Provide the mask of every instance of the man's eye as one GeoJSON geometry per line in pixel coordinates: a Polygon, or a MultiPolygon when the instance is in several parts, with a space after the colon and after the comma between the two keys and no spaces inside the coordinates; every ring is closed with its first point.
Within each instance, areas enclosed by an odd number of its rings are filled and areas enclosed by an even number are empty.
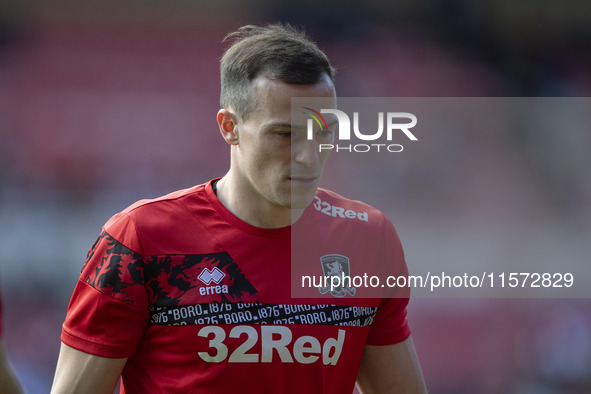
{"type": "Polygon", "coordinates": [[[277,134],[281,135],[279,136],[287,137],[291,137],[292,133],[293,132],[281,132],[277,134]]]}

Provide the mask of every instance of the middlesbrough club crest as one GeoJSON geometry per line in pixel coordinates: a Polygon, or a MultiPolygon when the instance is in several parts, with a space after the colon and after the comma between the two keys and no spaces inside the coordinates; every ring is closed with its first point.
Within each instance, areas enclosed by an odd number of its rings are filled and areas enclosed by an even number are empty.
{"type": "Polygon", "coordinates": [[[325,255],[320,258],[324,277],[324,286],[319,286],[318,289],[321,294],[325,294],[330,291],[331,295],[337,297],[344,297],[347,293],[352,296],[355,296],[356,289],[350,286],[351,284],[350,269],[350,262],[348,257],[336,254],[332,254],[330,255],[325,255]]]}

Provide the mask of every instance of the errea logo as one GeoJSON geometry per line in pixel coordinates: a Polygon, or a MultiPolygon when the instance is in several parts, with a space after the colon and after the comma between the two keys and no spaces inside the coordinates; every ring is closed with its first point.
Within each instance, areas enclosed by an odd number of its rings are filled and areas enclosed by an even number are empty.
{"type": "Polygon", "coordinates": [[[218,285],[214,286],[201,287],[199,291],[201,295],[208,295],[226,293],[226,295],[229,291],[227,284],[219,285],[220,282],[225,278],[226,274],[218,268],[215,267],[211,270],[205,267],[202,271],[198,276],[198,279],[206,285],[208,285],[213,282],[218,285]]]}
{"type": "Polygon", "coordinates": [[[204,283],[204,284],[209,285],[212,281],[216,283],[218,285],[225,276],[225,273],[220,270],[220,269],[216,267],[215,266],[213,270],[209,270],[208,268],[204,268],[200,274],[199,273],[198,279],[204,283]]]}
{"type": "Polygon", "coordinates": [[[368,222],[368,212],[358,212],[349,209],[345,211],[345,208],[334,206],[327,202],[322,200],[317,196],[315,196],[313,205],[316,210],[321,212],[329,216],[334,217],[338,217],[352,219],[357,219],[368,222]]]}

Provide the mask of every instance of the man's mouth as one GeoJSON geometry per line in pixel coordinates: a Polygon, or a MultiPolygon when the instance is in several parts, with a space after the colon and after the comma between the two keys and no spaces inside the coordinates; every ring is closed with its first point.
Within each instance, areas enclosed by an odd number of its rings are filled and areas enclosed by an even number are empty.
{"type": "Polygon", "coordinates": [[[293,182],[301,184],[313,184],[318,180],[318,176],[292,176],[288,178],[291,182],[293,182]]]}

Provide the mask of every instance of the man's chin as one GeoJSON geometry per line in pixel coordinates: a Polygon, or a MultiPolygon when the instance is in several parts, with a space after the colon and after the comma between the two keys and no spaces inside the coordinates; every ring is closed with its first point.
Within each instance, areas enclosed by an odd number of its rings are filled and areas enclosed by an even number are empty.
{"type": "Polygon", "coordinates": [[[291,193],[290,209],[304,209],[310,205],[313,201],[315,194],[316,189],[314,189],[314,192],[300,193],[291,193]]]}

